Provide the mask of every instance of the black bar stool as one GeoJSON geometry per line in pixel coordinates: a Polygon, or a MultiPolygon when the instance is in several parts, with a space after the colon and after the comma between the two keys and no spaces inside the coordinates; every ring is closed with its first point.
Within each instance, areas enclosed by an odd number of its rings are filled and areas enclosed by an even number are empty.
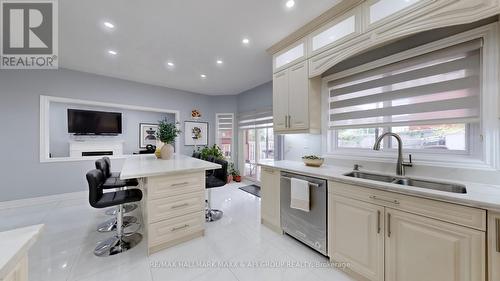
{"type": "MultiPolygon", "coordinates": [[[[119,173],[111,173],[108,164],[104,158],[96,161],[95,164],[96,168],[102,172],[104,178],[104,182],[102,185],[102,189],[111,189],[124,190],[128,186],[137,186],[138,184],[137,180],[125,181],[119,179],[119,173]]],[[[109,232],[115,230],[117,225],[117,221],[116,216],[118,208],[112,208],[105,212],[108,215],[115,217],[102,223],[97,227],[97,231],[102,232],[109,232]]],[[[123,219],[123,227],[127,227],[137,222],[137,218],[130,216],[124,216],[123,219]]],[[[123,206],[123,213],[129,213],[137,208],[137,204],[128,204],[123,206]]]]}
{"type": "MultiPolygon", "coordinates": [[[[111,172],[111,161],[109,157],[104,157],[95,162],[95,167],[103,172],[105,179],[103,186],[104,189],[109,189],[116,188],[122,190],[126,189],[128,187],[135,187],[139,185],[138,179],[122,180],[120,178],[120,173],[116,172],[111,172]]],[[[129,204],[124,206],[124,212],[129,213],[137,208],[137,204],[129,204]]],[[[106,212],[107,215],[116,215],[116,208],[112,209],[108,210],[106,212]]]]}
{"type": "Polygon", "coordinates": [[[213,172],[207,175],[206,180],[206,189],[208,189],[208,196],[206,214],[206,222],[210,222],[219,220],[223,215],[223,211],[211,208],[211,189],[214,188],[223,186],[227,184],[228,171],[227,173],[228,162],[224,160],[220,159],[210,158],[210,162],[218,164],[222,166],[222,168],[214,170],[213,172]]]}
{"type": "Polygon", "coordinates": [[[140,189],[122,190],[107,193],[103,193],[104,174],[100,170],[96,169],[87,173],[86,177],[89,185],[89,202],[92,207],[97,208],[105,208],[113,206],[117,206],[118,209],[116,217],[117,221],[116,230],[116,235],[113,236],[99,243],[93,252],[97,256],[106,256],[118,254],[128,250],[139,244],[142,239],[142,235],[138,233],[134,233],[129,235],[123,235],[123,205],[127,203],[138,202],[142,200],[143,195],[140,189]]]}

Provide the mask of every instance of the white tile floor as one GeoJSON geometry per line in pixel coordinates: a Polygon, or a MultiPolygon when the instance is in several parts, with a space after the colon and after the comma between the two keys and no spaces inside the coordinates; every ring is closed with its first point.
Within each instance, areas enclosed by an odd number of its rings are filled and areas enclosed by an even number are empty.
{"type": "Polygon", "coordinates": [[[88,205],[87,198],[75,199],[69,201],[4,210],[0,210],[0,231],[30,225],[42,223],[46,226],[44,232],[30,254],[30,281],[88,281],[92,280],[121,281],[133,280],[138,281],[190,281],[215,280],[219,281],[274,280],[311,280],[352,281],[345,274],[333,268],[323,268],[288,266],[273,267],[273,262],[285,262],[292,265],[298,262],[325,262],[329,260],[289,237],[276,234],[260,224],[260,199],[237,188],[246,184],[231,184],[213,191],[213,206],[223,210],[225,215],[220,221],[207,224],[205,236],[147,257],[144,241],[137,247],[127,252],[116,256],[101,258],[93,256],[93,250],[96,243],[110,235],[95,232],[96,225],[108,218],[102,210],[93,209],[88,205]],[[251,267],[250,265],[264,262],[270,263],[271,267],[251,267]],[[166,266],[171,262],[179,262],[178,266],[166,266]],[[215,266],[207,266],[209,262],[215,266]]]}

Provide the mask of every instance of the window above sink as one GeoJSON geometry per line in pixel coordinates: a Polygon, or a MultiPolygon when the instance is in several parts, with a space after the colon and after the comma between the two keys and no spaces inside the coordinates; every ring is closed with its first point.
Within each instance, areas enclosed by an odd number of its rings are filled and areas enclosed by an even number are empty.
{"type": "MultiPolygon", "coordinates": [[[[372,148],[376,138],[384,133],[391,132],[401,135],[405,152],[412,154],[416,165],[488,169],[500,167],[500,144],[496,135],[498,128],[498,84],[488,72],[498,69],[498,63],[483,59],[485,53],[498,49],[498,44],[490,33],[485,34],[481,27],[473,30],[395,53],[373,60],[373,54],[361,54],[338,68],[332,68],[329,76],[324,77],[323,102],[328,105],[323,107],[324,124],[324,155],[331,158],[390,162],[394,161],[397,145],[392,139],[384,139],[380,152],[373,152],[372,148]]],[[[392,45],[388,45],[387,49],[393,49],[392,45]]]]}

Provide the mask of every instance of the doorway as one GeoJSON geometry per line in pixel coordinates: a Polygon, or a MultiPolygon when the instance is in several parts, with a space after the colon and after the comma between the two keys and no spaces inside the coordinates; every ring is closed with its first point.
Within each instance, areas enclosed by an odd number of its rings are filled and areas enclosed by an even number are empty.
{"type": "Polygon", "coordinates": [[[274,160],[275,154],[275,142],[273,128],[271,127],[264,127],[262,128],[254,128],[242,129],[243,145],[243,176],[247,179],[256,182],[260,182],[260,172],[261,170],[257,163],[267,160],[274,160]]]}

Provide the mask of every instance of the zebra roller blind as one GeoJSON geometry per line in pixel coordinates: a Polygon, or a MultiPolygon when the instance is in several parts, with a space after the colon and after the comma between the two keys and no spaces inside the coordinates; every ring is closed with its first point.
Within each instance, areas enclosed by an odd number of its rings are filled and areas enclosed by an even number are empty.
{"type": "Polygon", "coordinates": [[[243,113],[238,116],[238,125],[240,129],[262,128],[273,127],[273,113],[271,108],[267,108],[259,110],[256,111],[243,113]]]}
{"type": "Polygon", "coordinates": [[[480,68],[482,40],[478,39],[394,63],[354,74],[328,83],[329,91],[329,127],[333,129],[383,127],[440,124],[470,123],[479,122],[480,116],[480,68]]]}

